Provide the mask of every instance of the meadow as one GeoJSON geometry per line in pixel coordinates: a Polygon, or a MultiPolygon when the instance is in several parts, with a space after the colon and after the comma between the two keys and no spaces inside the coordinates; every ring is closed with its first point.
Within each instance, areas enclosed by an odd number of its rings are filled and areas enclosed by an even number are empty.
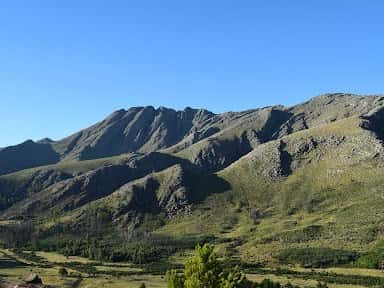
{"type": "MultiPolygon", "coordinates": [[[[80,257],[66,256],[52,252],[41,252],[13,251],[5,249],[0,249],[0,276],[12,280],[19,280],[25,275],[32,272],[37,273],[43,280],[44,284],[53,285],[60,287],[90,287],[130,288],[137,287],[155,287],[167,287],[164,274],[167,267],[160,267],[156,270],[149,272],[140,265],[129,263],[114,263],[95,261],[80,257]],[[63,267],[67,273],[62,275],[63,267]]],[[[252,281],[259,282],[266,278],[282,284],[290,283],[302,287],[317,287],[319,282],[326,283],[329,288],[384,287],[384,272],[376,269],[366,269],[347,267],[313,268],[308,269],[295,265],[282,265],[278,267],[253,267],[244,265],[243,269],[246,273],[247,278],[252,281]]],[[[180,258],[174,260],[183,262],[180,258]]]]}

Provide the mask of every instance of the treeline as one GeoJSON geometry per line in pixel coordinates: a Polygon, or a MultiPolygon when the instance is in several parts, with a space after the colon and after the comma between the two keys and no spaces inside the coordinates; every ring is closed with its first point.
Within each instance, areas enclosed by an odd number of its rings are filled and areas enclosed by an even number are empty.
{"type": "Polygon", "coordinates": [[[310,247],[302,248],[289,248],[282,251],[275,256],[281,263],[298,264],[306,268],[322,268],[340,266],[348,266],[373,269],[384,269],[384,240],[375,245],[371,250],[365,253],[360,253],[353,251],[342,250],[338,249],[310,247]]]}
{"type": "Polygon", "coordinates": [[[32,225],[29,223],[8,227],[7,233],[0,233],[3,237],[1,240],[8,248],[29,250],[32,251],[40,251],[57,252],[66,256],[79,256],[98,261],[119,262],[131,262],[137,264],[143,264],[161,261],[167,258],[174,253],[188,249],[192,249],[198,244],[202,244],[212,242],[215,238],[211,236],[181,237],[159,237],[147,235],[139,240],[135,239],[127,241],[116,234],[116,237],[103,238],[89,237],[80,238],[73,235],[62,235],[43,237],[37,237],[32,225]]]}
{"type": "Polygon", "coordinates": [[[321,268],[338,266],[351,263],[355,261],[360,257],[359,253],[352,251],[341,250],[328,248],[290,248],[282,251],[276,257],[280,262],[284,263],[299,264],[306,268],[321,268]]]}
{"type": "MultiPolygon", "coordinates": [[[[67,256],[80,256],[99,261],[124,262],[130,262],[138,264],[143,264],[160,261],[177,252],[194,248],[196,244],[212,243],[215,238],[211,236],[193,237],[168,237],[164,238],[146,235],[130,238],[117,234],[115,230],[101,236],[96,233],[84,233],[82,237],[67,232],[63,226],[56,225],[54,230],[49,232],[39,230],[32,221],[24,221],[18,224],[0,226],[0,243],[9,248],[29,250],[52,251],[58,252],[67,256]]],[[[298,264],[307,268],[320,268],[338,266],[350,266],[375,269],[384,269],[384,241],[377,243],[370,251],[363,253],[352,251],[328,248],[311,247],[301,248],[289,248],[281,251],[275,256],[282,263],[298,264]]]]}

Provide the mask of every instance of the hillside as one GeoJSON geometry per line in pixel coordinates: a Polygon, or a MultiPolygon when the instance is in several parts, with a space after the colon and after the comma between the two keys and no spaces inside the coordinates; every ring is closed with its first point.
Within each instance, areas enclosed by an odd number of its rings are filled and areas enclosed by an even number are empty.
{"type": "Polygon", "coordinates": [[[367,253],[383,239],[384,173],[384,147],[383,142],[384,98],[379,96],[361,96],[342,94],[326,94],[292,107],[275,106],[246,111],[219,114],[188,108],[182,111],[148,107],[117,111],[100,123],[59,141],[26,142],[0,151],[0,171],[6,172],[21,170],[0,177],[0,217],[9,236],[0,235],[5,243],[19,224],[33,223],[34,243],[46,243],[60,236],[83,241],[82,235],[96,239],[112,249],[128,241],[162,239],[171,239],[180,245],[178,238],[207,237],[216,243],[222,253],[246,262],[275,263],[279,261],[278,253],[295,248],[319,248],[340,249],[358,253],[367,253]],[[33,161],[27,157],[21,165],[24,153],[36,157],[33,161]],[[56,158],[49,158],[47,151],[52,151],[56,158]]]}

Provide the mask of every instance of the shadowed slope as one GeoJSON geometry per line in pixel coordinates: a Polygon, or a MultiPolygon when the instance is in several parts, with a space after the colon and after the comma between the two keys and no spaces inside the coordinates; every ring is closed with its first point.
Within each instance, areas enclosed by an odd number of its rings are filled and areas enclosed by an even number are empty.
{"type": "Polygon", "coordinates": [[[56,163],[60,160],[59,154],[48,144],[38,143],[29,140],[19,145],[3,148],[0,152],[0,175],[9,173],[27,168],[39,166],[56,163]]]}

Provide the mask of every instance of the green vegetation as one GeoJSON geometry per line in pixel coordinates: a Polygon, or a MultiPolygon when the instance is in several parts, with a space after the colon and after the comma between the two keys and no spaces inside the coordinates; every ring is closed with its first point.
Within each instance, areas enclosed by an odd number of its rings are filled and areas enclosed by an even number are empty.
{"type": "Polygon", "coordinates": [[[366,253],[359,258],[356,263],[356,266],[359,267],[375,269],[384,269],[384,241],[381,241],[375,245],[368,253],[366,253]]]}
{"type": "Polygon", "coordinates": [[[173,254],[194,248],[198,244],[202,244],[214,241],[214,236],[186,236],[176,237],[148,236],[143,239],[134,238],[129,240],[122,238],[122,236],[114,232],[110,237],[95,237],[95,231],[91,231],[87,238],[80,238],[75,235],[63,235],[60,233],[53,236],[48,236],[44,233],[40,235],[30,226],[15,224],[9,231],[13,232],[8,234],[4,242],[6,247],[12,248],[22,257],[32,261],[39,262],[38,256],[34,253],[26,253],[22,250],[47,251],[58,252],[66,256],[79,256],[99,261],[118,262],[131,262],[137,264],[144,264],[165,261],[173,254]]]}
{"type": "Polygon", "coordinates": [[[305,267],[310,268],[333,267],[341,265],[350,264],[359,257],[359,254],[355,252],[325,248],[292,248],[281,251],[277,256],[277,257],[281,262],[286,263],[299,264],[305,267]]]}
{"type": "Polygon", "coordinates": [[[283,286],[279,283],[275,283],[269,279],[265,279],[260,283],[253,283],[247,279],[245,275],[240,271],[238,267],[226,269],[223,263],[219,261],[217,257],[214,253],[214,247],[208,245],[200,246],[198,245],[195,250],[195,255],[192,256],[186,259],[183,273],[179,274],[174,270],[168,271],[166,277],[168,288],[248,288],[283,288],[281,287],[292,288],[297,287],[290,284],[284,285],[283,286]]]}

